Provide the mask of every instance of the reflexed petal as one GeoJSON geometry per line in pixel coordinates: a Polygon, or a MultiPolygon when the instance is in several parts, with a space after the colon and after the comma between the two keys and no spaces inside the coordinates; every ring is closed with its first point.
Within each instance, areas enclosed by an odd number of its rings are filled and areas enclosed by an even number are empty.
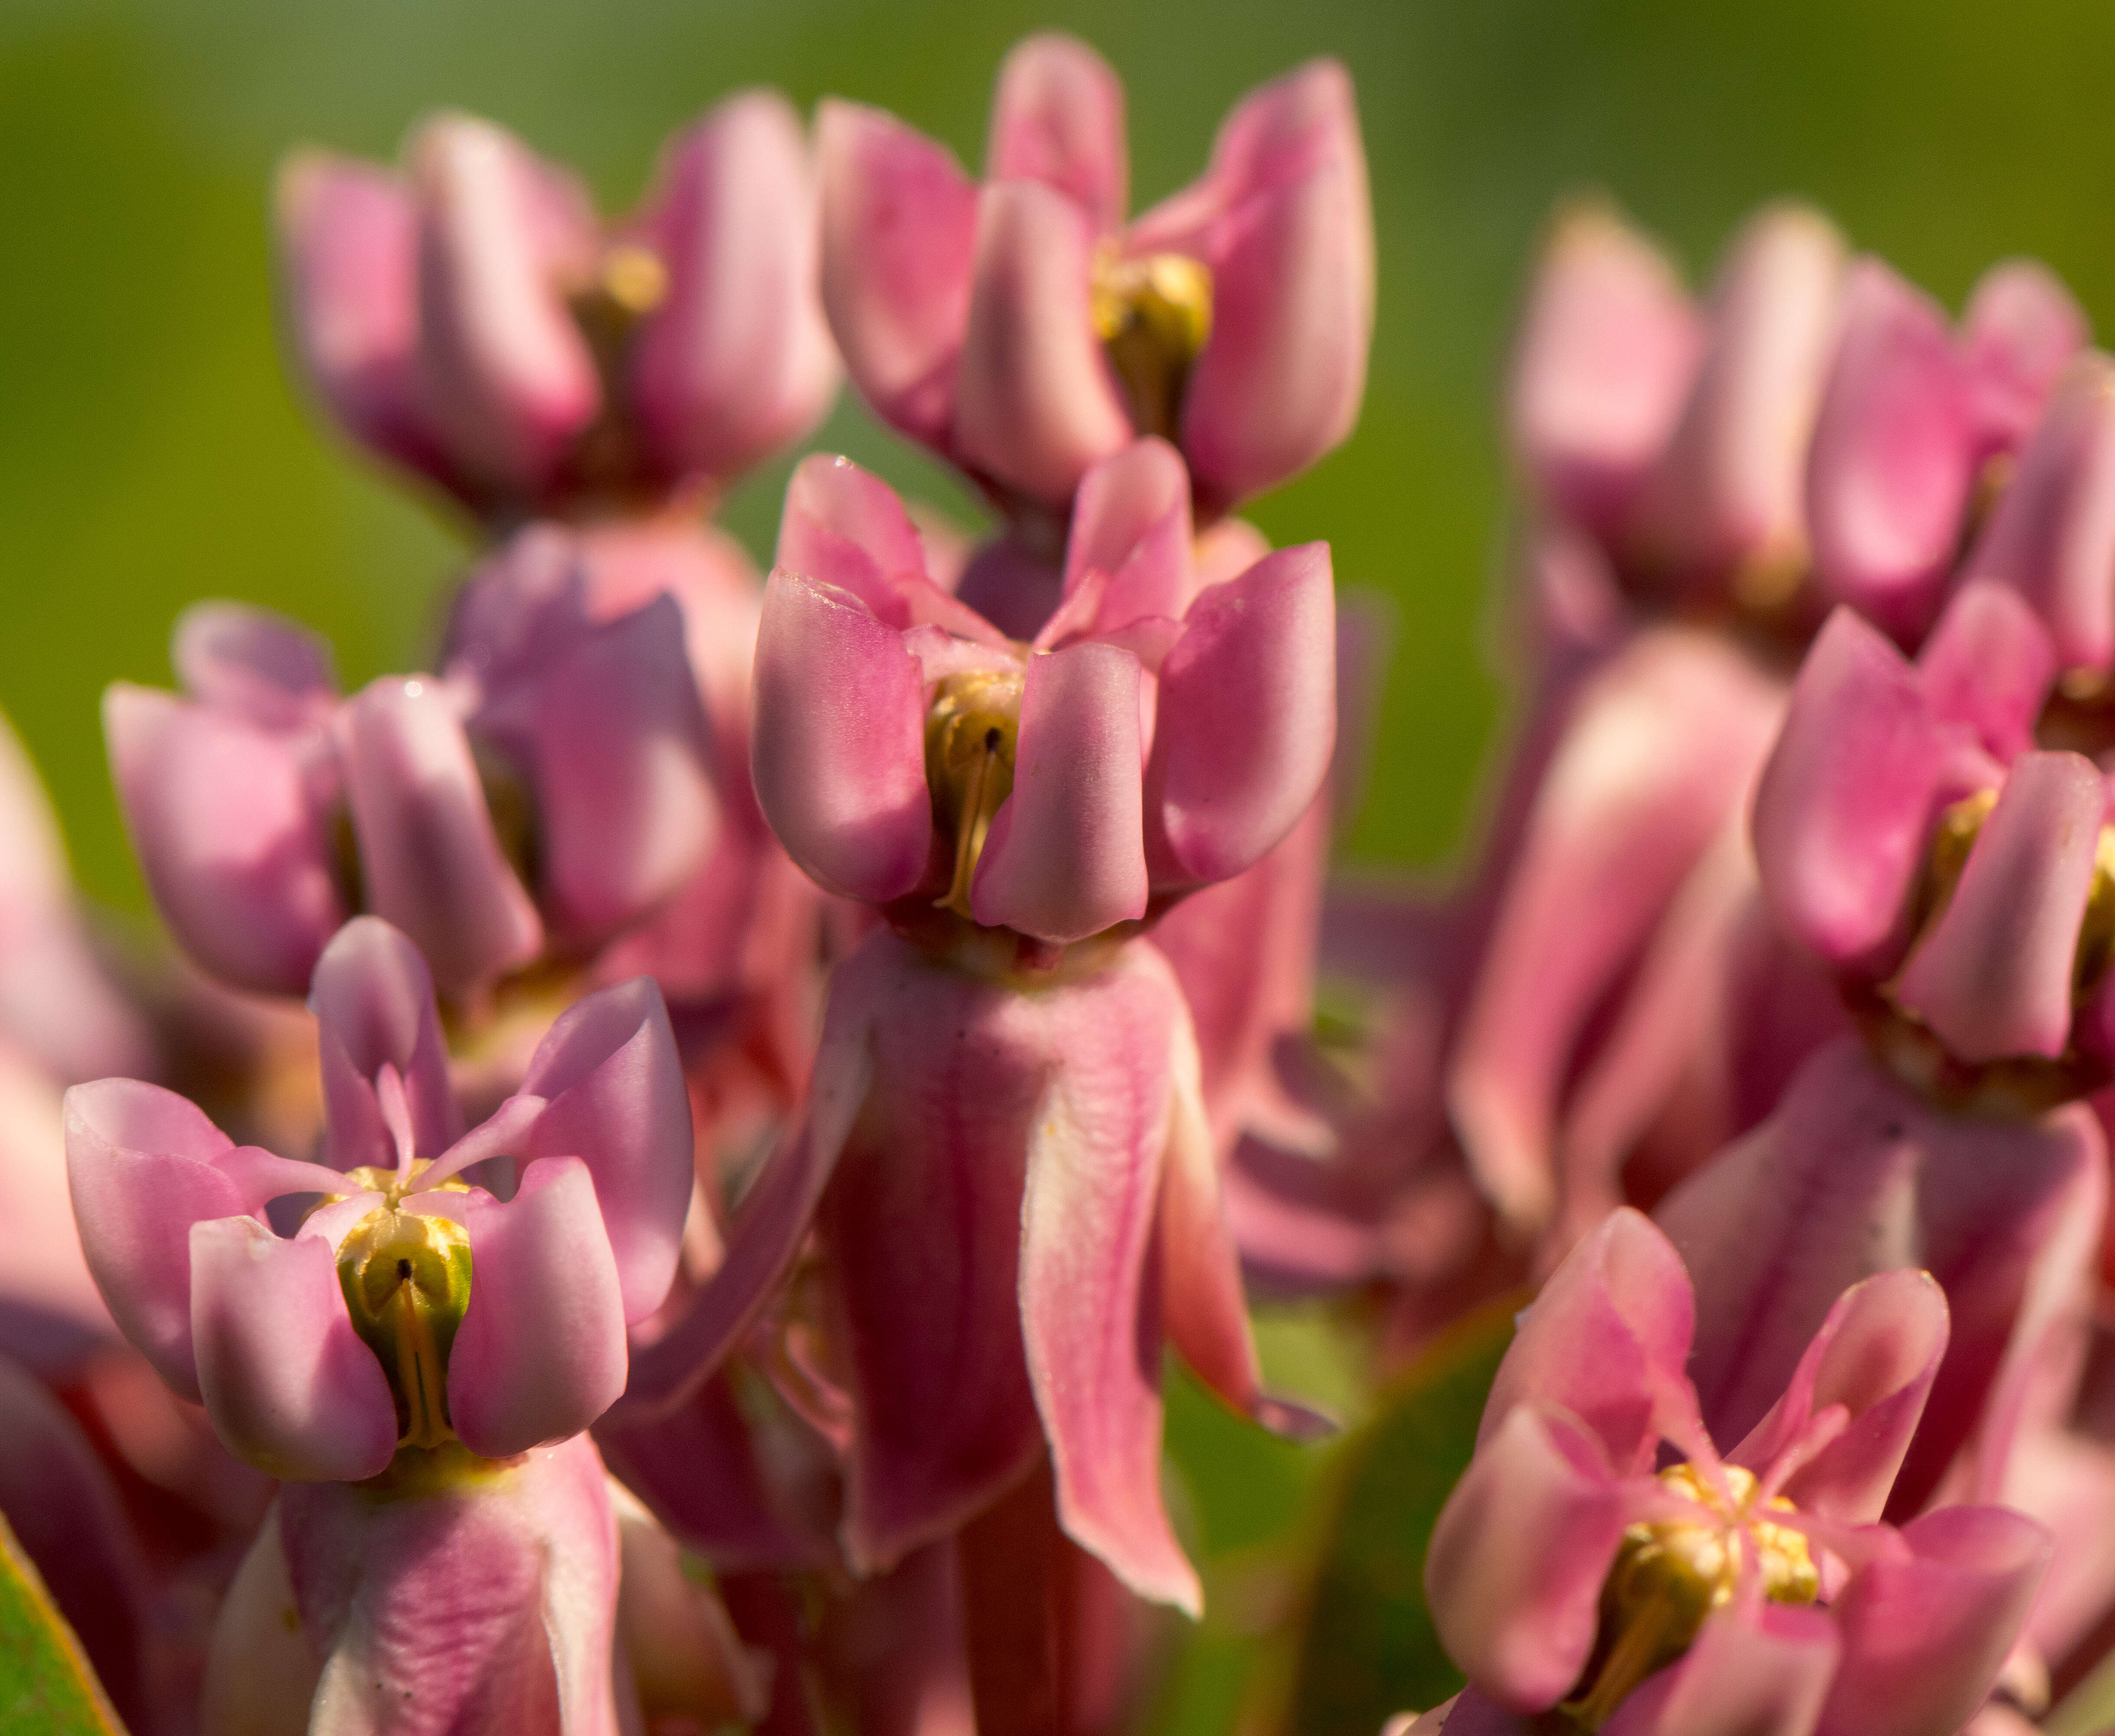
{"type": "Polygon", "coordinates": [[[931,808],[924,769],[924,710],[920,672],[897,631],[879,621],[846,593],[781,567],[769,579],[758,641],[752,768],[758,798],[773,830],[794,861],[828,891],[879,903],[907,893],[923,875],[932,846],[931,808]]]}
{"type": "Polygon", "coordinates": [[[1025,38],[1009,52],[1002,67],[992,111],[984,172],[988,180],[1031,179],[1053,187],[1080,207],[1097,235],[1114,230],[1126,214],[1128,168],[1122,85],[1108,64],[1086,44],[1065,34],[1046,33],[1025,38]]]}
{"type": "Polygon", "coordinates": [[[329,645],[321,638],[271,611],[228,601],[191,604],[179,616],[172,635],[172,664],[189,696],[218,710],[231,711],[268,729],[291,729],[327,716],[338,692],[329,645]]]}
{"type": "Polygon", "coordinates": [[[317,964],[309,1005],[319,1022],[329,1159],[339,1170],[369,1164],[392,1169],[398,1160],[391,1133],[382,1117],[374,1082],[384,1064],[393,1068],[404,1083],[418,1157],[436,1157],[461,1132],[461,1114],[448,1077],[447,1049],[440,1032],[431,976],[420,953],[406,937],[378,917],[361,916],[350,922],[335,935],[317,964]]]}
{"type": "Polygon", "coordinates": [[[402,930],[423,953],[442,991],[454,997],[470,993],[536,957],[544,944],[542,925],[519,879],[502,855],[475,765],[452,699],[431,680],[383,679],[364,689],[342,713],[340,729],[347,790],[369,909],[402,930]]]}
{"type": "Polygon", "coordinates": [[[2001,451],[2016,448],[2026,439],[2068,361],[2090,340],[2087,318],[2062,281],[2045,266],[2032,259],[2012,259],[1995,264],[1980,278],[1971,294],[1961,322],[1966,365],[1974,385],[1979,425],[1987,444],[2001,451]]]}
{"type": "Polygon", "coordinates": [[[1188,478],[1181,455],[1163,439],[1142,439],[1090,468],[1080,483],[1067,541],[1064,576],[1067,599],[1090,572],[1107,575],[1109,585],[1094,617],[1096,631],[1107,632],[1143,616],[1181,618],[1195,595],[1188,478]]]}
{"type": "Polygon", "coordinates": [[[694,1144],[690,1103],[672,1029],[660,991],[650,978],[640,977],[590,995],[562,1013],[539,1045],[522,1080],[521,1092],[549,1100],[519,1150],[523,1158],[576,1155],[586,1165],[615,1261],[626,1321],[640,1320],[661,1305],[673,1279],[694,1176],[694,1144]]]}
{"type": "Polygon", "coordinates": [[[622,1556],[617,1618],[622,1648],[638,1688],[642,1710],[649,1718],[686,1716],[706,1729],[762,1721],[771,1703],[769,1663],[744,1646],[713,1586],[695,1581],[675,1541],[623,1486],[612,1482],[608,1491],[617,1517],[622,1556]]]}
{"type": "Polygon", "coordinates": [[[2027,1054],[2058,1058],[2067,1047],[2072,1008],[2073,959],[2094,878],[2099,837],[2108,802],[2102,774],[2091,761],[2072,753],[2030,753],[2016,761],[1970,852],[1958,883],[1942,913],[1917,944],[1894,992],[1902,1007],[1924,1019],[1956,1057],[1974,1063],[2027,1054]]]}
{"type": "Polygon", "coordinates": [[[471,1242],[472,1269],[469,1304],[449,1354],[447,1386],[450,1422],[465,1444],[484,1458],[502,1458],[580,1433],[603,1413],[623,1390],[627,1374],[620,1280],[587,1165],[575,1157],[552,1157],[527,1166],[514,1199],[502,1203],[476,1190],[464,1198],[459,1212],[471,1242]]]}
{"type": "Polygon", "coordinates": [[[398,1444],[396,1406],[379,1362],[353,1330],[329,1242],[312,1236],[282,1240],[253,1219],[237,1216],[195,1223],[190,1226],[191,1313],[199,1383],[208,1414],[223,1443],[273,1477],[298,1481],[356,1481],[387,1468],[398,1444]]]}
{"type": "Polygon", "coordinates": [[[1066,507],[1087,467],[1129,443],[1133,430],[1096,338],[1090,310],[1090,231],[1082,214],[1061,195],[1035,181],[988,185],[980,199],[973,290],[955,383],[954,438],[960,459],[967,466],[1052,507],[1066,507]]]}
{"type": "Polygon", "coordinates": [[[821,191],[823,296],[833,333],[856,386],[885,421],[929,445],[944,445],[952,415],[956,364],[968,318],[977,230],[977,191],[946,149],[877,109],[829,99],[818,110],[818,157],[821,191]]]}
{"type": "Polygon", "coordinates": [[[1984,750],[2003,765],[2034,747],[2034,729],[2056,675],[2055,652],[2048,635],[2021,594],[2006,585],[1973,579],[1957,590],[1918,655],[1918,673],[1931,711],[1937,719],[1971,726],[1984,750]]]}
{"type": "Polygon", "coordinates": [[[1659,249],[1610,209],[1589,203],[1562,214],[1539,262],[1512,361],[1507,416],[1514,450],[1530,475],[1561,513],[1605,535],[1613,530],[1673,429],[1695,370],[1704,338],[1702,322],[1672,266],[1659,249]]]}
{"type": "Polygon", "coordinates": [[[1482,1692],[1515,1711],[1541,1711],[1553,1706],[1576,1683],[1594,1646],[1601,1591],[1630,1517],[1626,1491],[1593,1433],[1562,1410],[1527,1403],[1511,1408],[1484,1439],[1438,1517],[1426,1560],[1424,1583],[1434,1622],[1450,1656],[1482,1692]]]}
{"type": "Polygon", "coordinates": [[[1259,860],[1291,830],[1322,785],[1335,742],[1335,628],[1331,569],[1327,544],[1310,544],[1275,552],[1236,579],[1202,591],[1186,614],[1183,633],[1163,663],[1146,792],[1149,858],[1157,885],[1175,886],[1227,879],[1259,860]]]}
{"type": "Polygon", "coordinates": [[[187,953],[207,971],[233,985],[268,993],[301,994],[324,944],[346,914],[333,875],[323,821],[291,741],[165,694],[116,682],[104,694],[103,721],[113,778],[130,837],[158,911],[187,953]]]}
{"type": "Polygon", "coordinates": [[[1902,928],[1910,894],[1920,873],[1947,750],[1915,672],[1878,631],[1840,607],[1824,628],[1802,666],[1782,735],[1764,771],[1754,810],[1754,841],[1764,893],[1776,916],[1794,939],[1837,965],[1874,960],[1902,928]]]}
{"type": "Polygon", "coordinates": [[[994,816],[973,882],[970,902],[979,923],[1008,926],[1049,942],[1068,943],[1145,914],[1149,890],[1142,832],[1140,696],[1142,673],[1136,657],[1116,647],[1089,642],[1030,658],[1022,696],[1012,791],[994,816]]]}
{"type": "Polygon", "coordinates": [[[1616,1472],[1631,1476],[1652,1468],[1670,1396],[1681,1403],[1696,1307],[1689,1275],[1666,1234],[1636,1210],[1622,1206],[1567,1255],[1521,1316],[1490,1390],[1479,1431],[1479,1449],[1493,1439],[1512,1411],[1522,1405],[1558,1407],[1592,1431],[1616,1472]]]}
{"type": "Polygon", "coordinates": [[[1960,540],[1978,450],[1968,381],[1943,310],[1874,259],[1854,264],[1843,291],[1842,325],[1819,411],[1806,466],[1806,512],[1817,578],[1831,599],[1851,604],[1875,623],[1906,639],[1928,625],[1960,540]]]}
{"type": "Polygon", "coordinates": [[[1907,1559],[1885,1557],[1855,1573],[1829,1610],[1842,1637],[1843,1653],[1815,1736],[1910,1736],[1959,1728],[1983,1702],[2027,1614],[2049,1558],[2050,1538],[2039,1524],[2006,1509],[1956,1506],[1930,1513],[1903,1527],[1907,1559]]]}
{"type": "Polygon", "coordinates": [[[641,326],[631,370],[635,407],[662,466],[673,473],[730,477],[809,431],[827,410],[838,374],[819,300],[816,195],[799,117],[778,94],[752,90],[727,99],[672,146],[649,218],[669,273],[668,300],[641,326]]]}
{"type": "Polygon", "coordinates": [[[898,581],[923,577],[926,568],[922,542],[900,497],[881,479],[847,459],[815,453],[801,462],[789,481],[780,523],[774,565],[802,577],[853,593],[891,627],[904,628],[913,623],[898,581]]]}

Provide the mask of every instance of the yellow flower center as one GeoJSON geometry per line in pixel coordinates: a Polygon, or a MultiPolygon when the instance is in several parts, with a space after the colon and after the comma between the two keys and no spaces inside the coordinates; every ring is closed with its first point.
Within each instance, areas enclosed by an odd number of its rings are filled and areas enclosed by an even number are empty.
{"type": "Polygon", "coordinates": [[[1097,334],[1126,393],[1134,424],[1139,434],[1175,439],[1190,370],[1209,337],[1213,319],[1213,279],[1209,268],[1191,256],[1169,252],[1123,259],[1105,251],[1096,261],[1091,292],[1091,312],[1097,334]]]}
{"type": "MultiPolygon", "coordinates": [[[[470,1301],[472,1254],[466,1230],[452,1219],[401,1209],[403,1186],[393,1170],[356,1169],[347,1175],[357,1189],[383,1192],[386,1202],[367,1214],[346,1233],[338,1248],[337,1272],[352,1325],[380,1362],[396,1402],[400,1446],[432,1449],[452,1440],[446,1394],[447,1357],[470,1301]]],[[[437,1190],[467,1191],[452,1180],[437,1190]]]]}
{"type": "Polygon", "coordinates": [[[936,827],[954,843],[954,865],[948,889],[935,905],[972,921],[970,889],[993,816],[1012,789],[1023,677],[1018,671],[965,673],[945,677],[938,683],[928,714],[925,734],[925,761],[936,827]]]}

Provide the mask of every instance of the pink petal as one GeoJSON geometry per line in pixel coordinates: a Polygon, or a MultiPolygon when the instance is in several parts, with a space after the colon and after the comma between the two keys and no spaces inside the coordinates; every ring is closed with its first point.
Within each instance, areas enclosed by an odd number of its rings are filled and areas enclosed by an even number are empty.
{"type": "Polygon", "coordinates": [[[392,1137],[383,1118],[374,1083],[384,1065],[392,1068],[404,1083],[418,1156],[436,1157],[461,1133],[461,1116],[448,1076],[447,1049],[440,1031],[431,978],[423,958],[406,936],[378,917],[361,916],[341,929],[317,962],[309,1003],[318,1021],[329,1160],[340,1170],[365,1165],[395,1168],[397,1160],[392,1137]]]}
{"type": "Polygon", "coordinates": [[[710,743],[684,640],[682,612],[675,598],[664,595],[640,609],[580,635],[523,693],[538,808],[540,889],[554,926],[575,937],[599,937],[635,923],[677,891],[702,866],[721,835],[722,814],[711,781],[710,743]]]}
{"type": "Polygon", "coordinates": [[[883,420],[929,445],[944,445],[952,415],[956,365],[968,318],[978,220],[976,190],[948,151],[879,110],[829,99],[818,110],[818,154],[822,209],[822,292],[833,333],[855,383],[883,420]]]}
{"type": "Polygon", "coordinates": [[[1903,1528],[1907,1559],[1885,1557],[1854,1575],[1829,1610],[1842,1637],[1843,1655],[1815,1736],[1909,1736],[1959,1728],[1982,1703],[2026,1616],[2049,1558],[2049,1534],[2032,1521],[1999,1507],[1955,1507],[1928,1514],[1903,1528]]]}
{"type": "Polygon", "coordinates": [[[418,375],[424,415],[456,462],[479,484],[508,494],[533,494],[550,483],[568,445],[597,416],[603,395],[592,358],[563,299],[567,276],[581,272],[594,244],[592,218],[570,186],[559,192],[553,177],[517,140],[489,122],[445,115],[423,126],[407,153],[420,214],[418,282],[421,328],[418,375]]]}
{"type": "Polygon", "coordinates": [[[2067,288],[2048,267],[2031,259],[2011,259],[1989,268],[1974,287],[1961,322],[1965,363],[1974,386],[1978,424],[1987,446],[2011,451],[2026,440],[2067,363],[2090,340],[2089,322],[2067,288]]]}
{"type": "MultiPolygon", "coordinates": [[[[1018,1132],[1028,1160],[1021,1233],[1020,1307],[1036,1403],[1049,1439],[1060,1522],[1067,1535],[1103,1561],[1135,1594],[1198,1613],[1201,1591],[1171,1528],[1160,1494],[1161,1411],[1156,1320],[1144,1299],[1171,1107],[1170,1058],[1181,1007],[1163,964],[1126,956],[1097,977],[1053,991],[1042,1005],[1007,996],[1009,1023],[1034,1020],[1051,1055],[1042,1089],[1021,1100],[1018,1132]]],[[[1012,1077],[1026,1085],[1036,1077],[1015,1068],[1012,1077]]]]}
{"type": "Polygon", "coordinates": [[[1972,579],[1957,590],[1918,655],[1918,672],[1930,711],[1939,719],[1970,725],[1985,751],[2003,765],[2034,747],[2034,730],[2057,674],[2055,652],[2048,633],[2021,595],[2007,586],[1972,579]]]}
{"type": "MultiPolygon", "coordinates": [[[[6,1385],[11,1361],[54,1385],[80,1377],[85,1362],[115,1342],[117,1330],[85,1256],[68,1179],[67,1118],[59,1087],[35,1062],[10,1047],[0,1045],[0,1388],[6,1385]]],[[[0,1402],[0,1472],[4,1472],[5,1405],[0,1402]]],[[[0,1498],[0,1513],[14,1511],[0,1498]]]]}
{"type": "Polygon", "coordinates": [[[1055,508],[1066,507],[1086,468],[1129,443],[1132,430],[1094,332],[1089,305],[1092,236],[1082,214],[1062,195],[1036,181],[1011,181],[987,186],[980,202],[973,287],[955,388],[954,439],[961,462],[1055,508]]]}
{"type": "Polygon", "coordinates": [[[2108,792],[2094,763],[2071,753],[2030,753],[2017,760],[1973,844],[1957,885],[1939,918],[1919,942],[1894,992],[1903,1008],[1923,1018],[1958,1058],[1974,1063],[2028,1054],[2057,1059],[2066,1050],[2071,1020],[2073,962],[2092,882],[2108,792]]]}
{"type": "Polygon", "coordinates": [[[1906,639],[1927,627],[1960,540],[1978,452],[1968,380],[1943,310],[1875,260],[1863,258],[1851,267],[1842,294],[1842,328],[1823,394],[1806,464],[1806,512],[1817,579],[1830,599],[1850,604],[1877,625],[1906,639]]]}
{"type": "Polygon", "coordinates": [[[828,408],[838,370],[820,305],[816,195],[799,117],[778,94],[751,90],[728,99],[673,145],[651,203],[653,232],[669,272],[668,298],[639,330],[631,372],[635,408],[661,466],[672,474],[731,477],[809,432],[828,408]]]}
{"type": "Polygon", "coordinates": [[[650,978],[640,977],[587,996],[562,1013],[538,1046],[523,1078],[521,1092],[548,1100],[519,1151],[525,1159],[576,1156],[586,1165],[617,1271],[625,1320],[636,1323],[662,1305],[674,1277],[695,1173],[691,1111],[675,1040],[660,991],[650,978]]]}
{"type": "Polygon", "coordinates": [[[1601,1591],[1630,1517],[1627,1495],[1593,1433],[1562,1409],[1530,1403],[1514,1406],[1485,1437],[1439,1516],[1428,1553],[1424,1582],[1434,1623],[1451,1658],[1484,1694],[1513,1711],[1539,1711],[1555,1705],[1576,1683],[1594,1647],[1601,1591]]]}
{"type": "Polygon", "coordinates": [[[347,792],[369,909],[402,930],[423,953],[443,993],[460,997],[534,958],[544,948],[543,926],[519,879],[503,857],[462,725],[450,696],[430,679],[384,679],[364,689],[342,713],[340,730],[347,792]]]}
{"type": "Polygon", "coordinates": [[[395,175],[362,163],[314,152],[291,156],[280,168],[274,196],[281,299],[298,359],[312,388],[354,439],[403,462],[429,468],[437,456],[416,401],[414,368],[420,323],[417,287],[417,216],[407,192],[395,175]]]}
{"type": "Polygon", "coordinates": [[[1759,1602],[1750,1610],[1732,1605],[1708,1619],[1684,1658],[1652,1677],[1626,1700],[1605,1728],[1608,1736],[1810,1736],[1842,1652],[1839,1637],[1828,1615],[1819,1610],[1759,1602]]]}
{"type": "Polygon", "coordinates": [[[1652,1468],[1670,1394],[1680,1397],[1694,1329],[1695,1304],[1688,1274],[1666,1234],[1639,1212],[1622,1206],[1567,1256],[1521,1316],[1487,1399],[1479,1432],[1479,1449],[1493,1439],[1512,1411],[1522,1405],[1559,1408],[1592,1431],[1616,1472],[1631,1476],[1652,1468]]]}
{"type": "Polygon", "coordinates": [[[890,627],[908,627],[913,622],[902,595],[902,581],[922,579],[926,572],[923,544],[900,497],[880,478],[844,458],[818,453],[801,461],[789,481],[779,528],[775,564],[805,578],[851,591],[890,627]]]}
{"type": "Polygon", "coordinates": [[[1782,1486],[1782,1492],[1801,1509],[1855,1525],[1878,1520],[1915,1429],[1947,1345],[1949,1322],[1944,1293],[1926,1272],[1899,1269],[1866,1279],[1842,1293],[1801,1358],[1783,1397],[1729,1458],[1766,1477],[1778,1455],[1797,1444],[1815,1414],[1838,1404],[1848,1413],[1846,1428],[1782,1486]]]}
{"type": "Polygon", "coordinates": [[[1201,592],[1184,617],[1184,632],[1163,663],[1146,789],[1149,853],[1157,886],[1227,879],[1257,861],[1291,830],[1322,785],[1335,742],[1335,626],[1330,559],[1327,544],[1310,544],[1270,553],[1241,576],[1201,592]]]}
{"type": "Polygon", "coordinates": [[[1085,643],[1030,658],[1021,704],[1012,791],[995,815],[972,884],[971,904],[979,923],[1009,926],[1041,939],[1067,944],[1145,913],[1149,889],[1142,831],[1140,696],[1142,673],[1135,656],[1111,645],[1085,643]]]}
{"type": "Polygon", "coordinates": [[[351,1481],[376,1475],[387,1467],[398,1444],[395,1404],[379,1362],[353,1329],[340,1285],[333,1246],[313,1235],[284,1241],[251,1218],[231,1216],[190,1226],[191,1315],[199,1384],[209,1417],[223,1441],[243,1458],[281,1480],[351,1481]]]}
{"type": "Polygon", "coordinates": [[[626,1385],[626,1353],[621,1284],[588,1166],[576,1157],[548,1157],[527,1166],[514,1199],[502,1203],[476,1190],[462,1198],[459,1213],[471,1242],[472,1270],[469,1304],[448,1357],[447,1397],[451,1424],[467,1447],[484,1458],[502,1458],[582,1432],[614,1402],[626,1385]]]}
{"type": "Polygon", "coordinates": [[[1080,207],[1096,234],[1109,233],[1122,223],[1128,205],[1128,167],[1122,85],[1108,64],[1086,44],[1065,34],[1046,33],[1025,38],[1009,52],[1001,68],[992,111],[985,165],[987,180],[1030,179],[1049,186],[1080,207]]]}
{"type": "Polygon", "coordinates": [[[1782,733],[1763,773],[1754,809],[1754,842],[1764,892],[1778,919],[1792,937],[1833,964],[1857,963],[1875,957],[1902,929],[1907,902],[1921,869],[1947,750],[1915,672],[1879,631],[1843,608],[1837,609],[1816,641],[1801,670],[1782,733]]]}
{"type": "Polygon", "coordinates": [[[1350,78],[1338,63],[1314,62],[1250,97],[1223,134],[1213,172],[1240,187],[1240,167],[1230,158],[1254,151],[1253,176],[1213,239],[1213,327],[1184,393],[1181,438],[1200,500],[1219,510],[1291,478],[1342,442],[1356,422],[1363,395],[1373,316],[1374,267],[1369,192],[1350,78]],[[1258,135],[1244,148],[1228,152],[1228,138],[1253,129],[1258,135]]]}
{"type": "Polygon", "coordinates": [[[1507,411],[1512,446],[1528,474],[1560,513],[1606,535],[1615,529],[1675,428],[1704,346],[1703,324],[1673,267],[1659,248],[1611,209],[1593,203],[1562,214],[1537,265],[1512,362],[1507,411]]]}
{"type": "Polygon", "coordinates": [[[1163,440],[1146,438],[1090,467],[1080,484],[1066,547],[1064,581],[1068,599],[1090,572],[1107,576],[1108,589],[1094,618],[1104,633],[1141,617],[1181,618],[1196,594],[1188,478],[1181,455],[1163,440]]]}
{"type": "Polygon", "coordinates": [[[1638,534],[1649,561],[1677,578],[1723,579],[1744,566],[1799,558],[1805,548],[1801,498],[1806,453],[1835,338],[1843,273],[1842,241],[1824,218],[1801,206],[1772,206],[1751,219],[1736,239],[1713,291],[1705,352],[1687,406],[1642,499],[1638,534]]]}
{"type": "Polygon", "coordinates": [[[172,636],[172,664],[190,696],[218,710],[232,712],[267,729],[289,730],[327,718],[338,696],[330,647],[319,637],[271,611],[226,601],[190,604],[179,617],[172,636]]]}
{"type": "Polygon", "coordinates": [[[2081,355],[2070,365],[2020,457],[2017,469],[1964,564],[1965,576],[1996,580],[2020,589],[2049,626],[2062,667],[2104,670],[2115,660],[2115,590],[2108,581],[2115,563],[2115,362],[2095,351],[2081,355]]]}
{"type": "Polygon", "coordinates": [[[130,837],[158,911],[186,953],[207,971],[233,985],[268,993],[301,994],[322,947],[346,914],[333,874],[324,823],[293,740],[151,690],[116,682],[104,694],[103,721],[113,778],[130,837]]]}
{"type": "Polygon", "coordinates": [[[796,862],[828,891],[881,903],[908,893],[922,877],[932,846],[931,806],[924,774],[924,706],[920,669],[897,632],[842,591],[781,567],[768,580],[757,650],[752,770],[759,801],[773,829],[796,862]]]}

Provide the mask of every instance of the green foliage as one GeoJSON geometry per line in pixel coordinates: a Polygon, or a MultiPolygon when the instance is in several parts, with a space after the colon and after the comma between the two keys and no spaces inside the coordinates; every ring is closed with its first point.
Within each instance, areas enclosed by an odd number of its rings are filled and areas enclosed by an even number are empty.
{"type": "Polygon", "coordinates": [[[0,1729],[11,1736],[122,1736],[122,1727],[103,1695],[77,1639],[54,1605],[34,1565],[24,1553],[3,1516],[0,1516],[0,1729]]]}
{"type": "Polygon", "coordinates": [[[1459,1689],[1462,1680],[1441,1647],[1425,1602],[1422,1577],[1426,1548],[1440,1509],[1469,1461],[1486,1394],[1513,1326],[1509,1302],[1470,1316],[1381,1393],[1372,1419],[1346,1446],[1338,1472],[1335,1502],[1310,1606],[1287,1728],[1299,1736],[1373,1736],[1388,1716],[1404,1710],[1428,1710],[1459,1689]]]}

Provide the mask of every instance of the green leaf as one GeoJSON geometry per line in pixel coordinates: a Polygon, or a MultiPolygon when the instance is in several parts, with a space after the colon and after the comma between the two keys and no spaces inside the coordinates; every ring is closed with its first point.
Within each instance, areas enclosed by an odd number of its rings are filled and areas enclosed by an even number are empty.
{"type": "Polygon", "coordinates": [[[74,1633],[58,1611],[34,1564],[21,1548],[3,1515],[0,1515],[0,1729],[11,1736],[123,1736],[123,1731],[74,1633]]]}
{"type": "Polygon", "coordinates": [[[1374,1414],[1342,1454],[1334,1511],[1326,1532],[1286,1727],[1302,1736],[1373,1736],[1388,1716],[1404,1710],[1428,1710],[1459,1690],[1463,1680],[1442,1648],[1425,1605],[1422,1582],[1425,1552],[1440,1509],[1469,1462],[1485,1397],[1511,1334],[1517,1297],[1508,1297],[1466,1318],[1379,1394],[1374,1414]]]}

